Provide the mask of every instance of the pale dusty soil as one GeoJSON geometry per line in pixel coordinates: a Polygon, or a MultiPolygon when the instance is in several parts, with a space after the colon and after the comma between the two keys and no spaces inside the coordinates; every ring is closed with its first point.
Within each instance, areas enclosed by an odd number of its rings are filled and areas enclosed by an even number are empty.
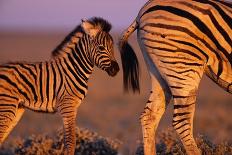
{"type": "MultiPolygon", "coordinates": [[[[77,122],[78,126],[87,128],[100,134],[100,135],[114,139],[118,139],[123,142],[120,149],[125,154],[134,154],[141,138],[141,130],[139,120],[140,113],[142,112],[148,98],[149,86],[149,79],[144,62],[134,36],[132,40],[133,47],[136,47],[136,51],[141,63],[141,72],[142,70],[141,84],[142,90],[140,95],[124,94],[122,83],[122,71],[114,78],[108,77],[106,73],[96,68],[89,82],[89,91],[87,96],[80,107],[77,118],[77,122]]],[[[202,134],[207,135],[213,142],[232,141],[232,120],[231,116],[232,108],[232,95],[225,92],[207,78],[205,76],[200,86],[194,127],[195,129],[195,135],[202,134]]],[[[59,44],[68,32],[64,32],[48,33],[44,32],[40,33],[26,33],[0,32],[0,63],[11,61],[39,61],[49,59],[51,51],[59,44]]],[[[62,127],[62,123],[58,115],[44,114],[27,111],[22,119],[13,131],[7,140],[7,143],[17,137],[27,137],[33,134],[41,134],[45,133],[51,135],[51,136],[55,134],[57,129],[62,127]]],[[[172,104],[170,104],[162,120],[158,131],[164,131],[171,126],[172,104]]],[[[120,62],[120,57],[118,51],[115,51],[116,59],[120,62]]],[[[117,40],[118,36],[116,32],[114,36],[117,40]]]]}

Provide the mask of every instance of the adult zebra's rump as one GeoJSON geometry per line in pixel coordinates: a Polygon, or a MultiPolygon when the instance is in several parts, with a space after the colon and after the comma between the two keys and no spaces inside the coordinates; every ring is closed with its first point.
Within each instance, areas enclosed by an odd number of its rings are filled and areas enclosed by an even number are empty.
{"type": "Polygon", "coordinates": [[[204,73],[225,90],[232,93],[232,4],[224,1],[206,0],[150,0],[143,6],[134,22],[126,29],[121,38],[119,46],[123,63],[124,81],[125,88],[131,89],[134,91],[139,90],[137,64],[136,57],[127,42],[128,37],[136,30],[138,31],[138,42],[143,53],[151,78],[151,94],[141,117],[141,122],[143,129],[144,146],[145,154],[155,154],[154,137],[158,124],[165,110],[166,105],[170,102],[172,97],[174,102],[173,126],[179,135],[183,143],[188,154],[201,154],[193,138],[193,118],[195,107],[196,95],[201,78],[204,73]],[[134,58],[128,57],[128,55],[134,56],[134,58]]]}
{"type": "Polygon", "coordinates": [[[75,124],[77,109],[87,92],[88,86],[88,80],[93,70],[93,67],[96,66],[107,72],[111,76],[115,76],[119,70],[118,65],[114,57],[113,45],[113,41],[112,37],[109,33],[111,29],[111,25],[104,19],[95,17],[88,20],[83,20],[81,24],[72,32],[64,40],[52,53],[52,58],[48,61],[33,63],[22,62],[2,64],[0,66],[0,144],[2,144],[6,137],[17,123],[23,114],[25,108],[35,111],[53,113],[58,112],[61,116],[63,121],[64,131],[65,154],[74,154],[75,144],[75,124]]]}

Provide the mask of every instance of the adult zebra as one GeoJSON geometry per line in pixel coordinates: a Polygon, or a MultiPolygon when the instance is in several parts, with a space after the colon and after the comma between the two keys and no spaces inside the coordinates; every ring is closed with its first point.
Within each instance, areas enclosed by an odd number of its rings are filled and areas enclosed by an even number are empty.
{"type": "Polygon", "coordinates": [[[53,52],[53,57],[48,61],[33,63],[20,62],[14,63],[9,63],[0,65],[0,144],[2,144],[4,140],[19,120],[23,114],[25,109],[29,109],[40,112],[54,113],[58,112],[61,116],[63,120],[64,132],[65,154],[74,154],[76,141],[75,132],[75,124],[77,109],[87,92],[88,81],[89,77],[92,72],[95,65],[105,71],[111,76],[115,76],[119,69],[118,65],[114,57],[113,40],[109,33],[111,26],[107,21],[101,18],[94,17],[88,20],[83,20],[81,24],[72,32],[64,40],[53,52]]]}
{"type": "Polygon", "coordinates": [[[139,91],[139,81],[138,60],[127,40],[132,33],[137,29],[138,37],[138,42],[143,53],[145,61],[149,70],[151,79],[151,94],[144,110],[141,116],[141,121],[143,133],[145,155],[155,154],[155,133],[160,120],[168,103],[173,98],[174,103],[173,126],[177,132],[186,150],[187,154],[201,154],[193,138],[193,119],[196,99],[196,95],[201,78],[204,73],[225,90],[232,93],[232,4],[224,1],[206,0],[150,0],[141,9],[136,19],[125,31],[121,37],[119,44],[123,66],[124,78],[124,86],[125,90],[139,91]]]}

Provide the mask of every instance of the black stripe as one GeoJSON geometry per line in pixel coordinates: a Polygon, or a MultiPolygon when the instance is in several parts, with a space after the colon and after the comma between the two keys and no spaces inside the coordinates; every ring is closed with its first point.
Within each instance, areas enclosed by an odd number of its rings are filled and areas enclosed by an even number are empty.
{"type": "Polygon", "coordinates": [[[166,76],[180,80],[186,80],[186,79],[173,75],[169,74],[165,74],[166,76]]]}
{"type": "Polygon", "coordinates": [[[42,63],[39,64],[40,80],[39,79],[40,86],[40,90],[41,102],[41,106],[43,102],[44,102],[43,91],[43,80],[42,75],[43,77],[42,63]]]}
{"type": "Polygon", "coordinates": [[[153,49],[161,50],[162,51],[174,53],[178,51],[166,48],[160,47],[156,47],[145,44],[144,45],[146,46],[153,49]]]}
{"type": "Polygon", "coordinates": [[[173,95],[173,98],[184,99],[189,97],[191,96],[185,96],[177,95],[173,95]]]}
{"type": "Polygon", "coordinates": [[[161,62],[169,64],[182,64],[190,66],[202,66],[202,64],[196,63],[190,63],[178,61],[172,62],[160,60],[161,62]]]}
{"type": "Polygon", "coordinates": [[[192,69],[186,69],[188,70],[181,71],[177,71],[178,74],[184,74],[182,73],[192,72],[197,73],[200,78],[200,74],[196,71],[192,69]]]}
{"type": "Polygon", "coordinates": [[[188,130],[190,130],[190,128],[188,128],[179,133],[180,135],[187,131],[188,130]]]}
{"type": "Polygon", "coordinates": [[[183,89],[185,87],[175,86],[170,86],[170,88],[179,89],[183,89]]]}
{"type": "Polygon", "coordinates": [[[180,138],[183,139],[184,139],[190,135],[190,133],[189,133],[183,137],[180,138]]]}
{"type": "Polygon", "coordinates": [[[14,112],[10,110],[4,110],[0,109],[0,112],[3,113],[10,113],[14,115],[15,116],[16,116],[14,112]]]}
{"type": "Polygon", "coordinates": [[[178,130],[183,127],[187,125],[191,125],[188,123],[186,123],[176,128],[175,127],[176,125],[173,127],[176,129],[174,130],[178,130]]]}
{"type": "Polygon", "coordinates": [[[54,101],[56,96],[56,88],[57,76],[55,70],[54,65],[52,62],[51,65],[53,73],[54,78],[53,79],[53,89],[52,87],[53,91],[53,97],[52,101],[54,101]]]}
{"type": "Polygon", "coordinates": [[[173,117],[182,116],[190,114],[190,112],[186,112],[182,113],[174,113],[173,117]]]}
{"type": "Polygon", "coordinates": [[[190,106],[196,104],[194,103],[186,105],[174,105],[174,109],[178,109],[190,107],[190,106]]]}
{"type": "Polygon", "coordinates": [[[9,84],[13,86],[17,89],[20,94],[22,94],[30,103],[30,100],[27,94],[28,93],[26,93],[20,89],[19,88],[15,83],[10,80],[7,76],[3,75],[0,74],[0,79],[2,79],[9,83],[9,84]]]}
{"type": "Polygon", "coordinates": [[[0,102],[0,107],[3,106],[12,107],[13,105],[14,108],[18,107],[14,104],[1,104],[0,102]]]}
{"type": "Polygon", "coordinates": [[[46,70],[47,74],[46,87],[46,92],[47,100],[46,111],[48,108],[48,103],[49,105],[50,96],[49,98],[50,94],[49,92],[50,88],[49,89],[50,85],[49,87],[50,83],[50,75],[48,62],[46,62],[46,70]]]}
{"type": "Polygon", "coordinates": [[[173,125],[175,126],[180,123],[184,121],[191,119],[189,118],[182,118],[184,119],[177,120],[173,120],[173,125]]]}
{"type": "Polygon", "coordinates": [[[0,97],[8,97],[12,99],[18,100],[19,99],[13,96],[11,96],[7,94],[0,94],[0,97]]]}
{"type": "MultiPolygon", "coordinates": [[[[223,70],[223,66],[222,61],[219,61],[218,69],[217,76],[218,80],[219,79],[221,74],[222,74],[223,70]],[[221,63],[221,64],[220,65],[220,63],[221,63]]],[[[231,64],[232,66],[232,63],[231,64]]]]}

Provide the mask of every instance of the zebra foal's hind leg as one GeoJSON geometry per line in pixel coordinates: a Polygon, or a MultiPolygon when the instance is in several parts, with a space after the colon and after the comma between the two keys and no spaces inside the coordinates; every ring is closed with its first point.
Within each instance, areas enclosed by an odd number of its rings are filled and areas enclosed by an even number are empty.
{"type": "Polygon", "coordinates": [[[15,104],[6,103],[6,100],[0,100],[0,145],[2,144],[12,130],[16,125],[22,116],[25,110],[22,108],[18,108],[17,106],[19,105],[15,104]]]}
{"type": "Polygon", "coordinates": [[[161,118],[165,111],[166,107],[166,105],[170,102],[171,96],[171,94],[164,90],[168,89],[165,84],[163,80],[156,74],[156,76],[154,73],[150,73],[152,86],[151,91],[151,93],[148,101],[141,116],[141,122],[143,134],[144,150],[144,154],[147,155],[152,155],[156,154],[155,141],[155,133],[161,118]]]}

